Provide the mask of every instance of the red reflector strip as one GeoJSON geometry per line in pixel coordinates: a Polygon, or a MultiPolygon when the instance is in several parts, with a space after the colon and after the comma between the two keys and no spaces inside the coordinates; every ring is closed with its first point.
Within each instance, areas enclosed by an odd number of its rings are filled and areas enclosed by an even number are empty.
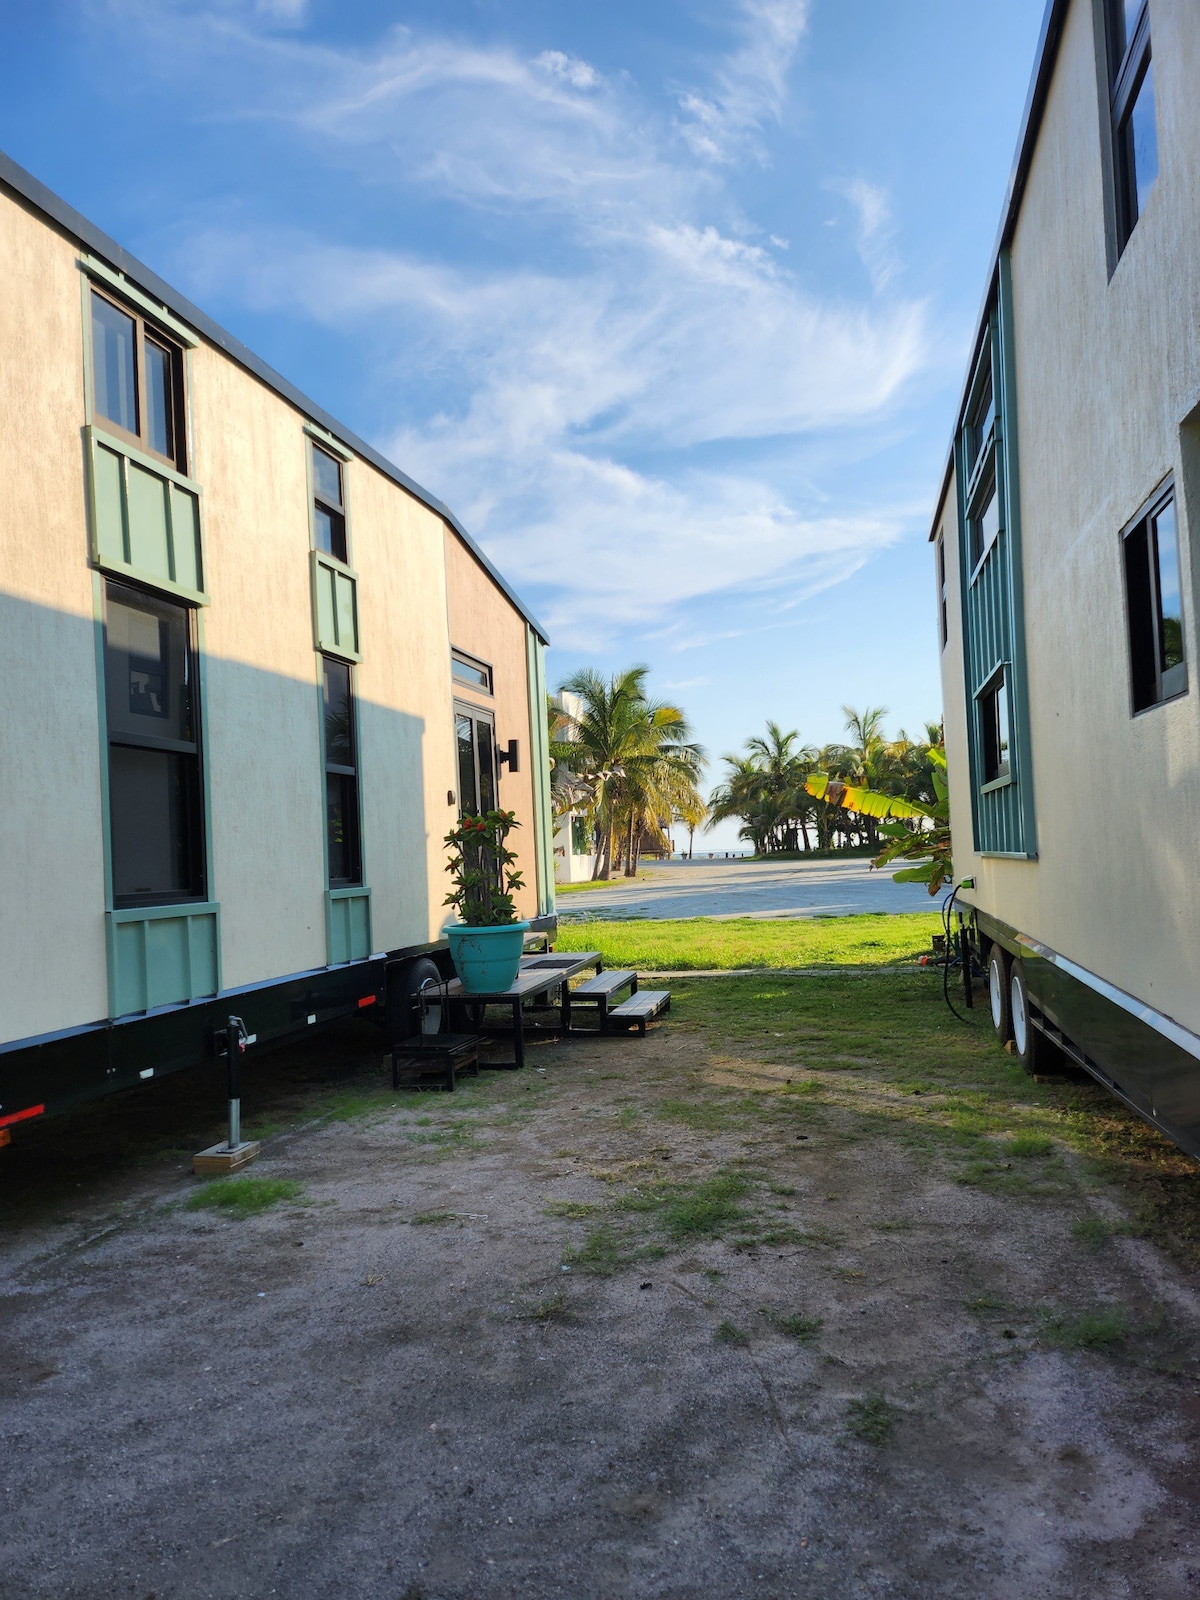
{"type": "Polygon", "coordinates": [[[0,1117],[0,1128],[8,1125],[39,1116],[45,1112],[45,1104],[40,1104],[6,1116],[0,1117]]]}
{"type": "Polygon", "coordinates": [[[376,995],[370,995],[359,999],[358,1004],[359,1009],[365,1008],[374,1005],[377,1001],[376,995]]]}

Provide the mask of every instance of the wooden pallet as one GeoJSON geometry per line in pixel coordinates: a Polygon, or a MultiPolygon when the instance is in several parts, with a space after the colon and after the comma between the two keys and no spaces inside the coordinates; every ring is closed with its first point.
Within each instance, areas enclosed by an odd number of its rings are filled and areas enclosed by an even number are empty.
{"type": "Polygon", "coordinates": [[[440,1086],[451,1092],[455,1089],[457,1075],[464,1072],[477,1077],[479,1072],[479,1051],[484,1042],[481,1037],[471,1034],[432,1034],[417,1036],[396,1046],[392,1053],[392,1082],[394,1088],[409,1087],[414,1088],[440,1086]]]}

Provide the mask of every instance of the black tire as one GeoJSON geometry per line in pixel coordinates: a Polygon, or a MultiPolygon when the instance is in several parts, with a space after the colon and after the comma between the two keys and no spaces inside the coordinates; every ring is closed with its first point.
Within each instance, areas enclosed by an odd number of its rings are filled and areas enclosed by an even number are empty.
{"type": "Polygon", "coordinates": [[[1013,958],[1010,964],[1009,1003],[1013,1050],[1025,1071],[1032,1076],[1048,1076],[1060,1074],[1064,1070],[1065,1060],[1057,1047],[1032,1021],[1025,971],[1021,959],[1013,958]]]}
{"type": "Polygon", "coordinates": [[[1012,1037],[1009,961],[1007,953],[1001,945],[993,942],[990,948],[987,965],[987,993],[992,1024],[998,1040],[1002,1046],[1007,1044],[1012,1037]]]}
{"type": "Polygon", "coordinates": [[[422,957],[402,964],[388,974],[386,1006],[386,1020],[389,1045],[397,1045],[421,1032],[434,1033],[446,1031],[445,1006],[435,1002],[421,1005],[421,990],[426,983],[441,984],[441,974],[432,959],[422,957]]]}

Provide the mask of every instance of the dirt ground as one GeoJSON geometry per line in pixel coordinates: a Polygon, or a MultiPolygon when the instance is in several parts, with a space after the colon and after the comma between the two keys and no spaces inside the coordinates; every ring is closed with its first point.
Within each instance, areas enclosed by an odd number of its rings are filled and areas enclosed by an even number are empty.
{"type": "Polygon", "coordinates": [[[480,1600],[509,1595],[634,1600],[881,1596],[965,1600],[1169,1600],[1200,1595],[1200,1294],[1192,1271],[1125,1227],[1126,1199],[1063,1139],[1014,1143],[963,1121],[937,1072],[991,1072],[1005,1106],[1020,1095],[977,1036],[942,1059],[930,984],[914,997],[905,1072],[888,1076],[871,1050],[821,1040],[814,1019],[844,991],[791,979],[799,1013],[761,981],[723,986],[742,1022],[731,1031],[715,1020],[713,988],[692,980],[666,1025],[648,1037],[537,1044],[526,1072],[485,1074],[455,1095],[392,1093],[365,1028],[259,1064],[246,1098],[267,1137],[252,1178],[298,1181],[303,1191],[253,1216],[193,1208],[188,1153],[214,1137],[215,1081],[180,1082],[48,1126],[0,1155],[5,1215],[0,1296],[3,1600],[259,1600],[480,1600]]]}

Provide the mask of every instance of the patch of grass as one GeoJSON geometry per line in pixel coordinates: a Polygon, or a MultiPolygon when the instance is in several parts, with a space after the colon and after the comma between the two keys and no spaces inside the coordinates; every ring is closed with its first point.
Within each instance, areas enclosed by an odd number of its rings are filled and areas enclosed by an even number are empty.
{"type": "Polygon", "coordinates": [[[810,1078],[787,1083],[776,1092],[786,1095],[807,1096],[819,1095],[823,1092],[824,1086],[819,1080],[810,1078]]]}
{"type": "Polygon", "coordinates": [[[1008,1140],[1005,1148],[1008,1155],[1017,1158],[1045,1158],[1054,1152],[1054,1141],[1048,1136],[1035,1133],[1021,1133],[1008,1140]]]}
{"type": "Polygon", "coordinates": [[[303,1186],[296,1180],[233,1176],[209,1180],[186,1200],[188,1210],[214,1209],[241,1219],[260,1214],[276,1205],[301,1200],[304,1194],[303,1186]]]}
{"type": "Polygon", "coordinates": [[[1072,1315],[1058,1310],[1046,1310],[1040,1313],[1040,1337],[1042,1342],[1062,1350],[1111,1350],[1125,1339],[1130,1331],[1128,1319],[1120,1306],[1103,1306],[1072,1315]]]}
{"type": "Polygon", "coordinates": [[[990,1292],[986,1292],[978,1296],[963,1302],[965,1309],[977,1315],[982,1315],[1007,1309],[1007,1303],[1000,1297],[990,1292]]]}
{"type": "Polygon", "coordinates": [[[432,1210],[418,1213],[407,1219],[410,1225],[419,1226],[437,1226],[453,1224],[460,1220],[450,1212],[432,1210]]]}
{"type": "Polygon", "coordinates": [[[749,1343],[747,1336],[734,1324],[727,1320],[723,1320],[714,1332],[714,1339],[718,1342],[737,1347],[746,1347],[749,1343]]]}
{"type": "Polygon", "coordinates": [[[518,1320],[536,1323],[562,1322],[569,1319],[570,1309],[568,1298],[564,1290],[558,1289],[534,1301],[517,1305],[515,1313],[518,1320]]]}
{"type": "Polygon", "coordinates": [[[707,1132],[719,1132],[727,1129],[743,1109],[741,1101],[723,1100],[707,1100],[685,1101],[669,1099],[659,1103],[655,1110],[656,1115],[666,1120],[680,1123],[696,1131],[707,1132]]]}
{"type": "Polygon", "coordinates": [[[779,1332],[801,1343],[811,1343],[815,1341],[823,1324],[822,1319],[809,1317],[802,1314],[778,1314],[772,1317],[772,1322],[779,1332]]]}
{"type": "Polygon", "coordinates": [[[1129,1232],[1127,1225],[1121,1224],[1113,1224],[1098,1216],[1090,1215],[1076,1220],[1071,1227],[1071,1236],[1087,1250],[1098,1253],[1115,1234],[1129,1232]]]}
{"type": "Polygon", "coordinates": [[[601,1224],[589,1231],[580,1245],[568,1248],[564,1253],[563,1263],[589,1276],[609,1276],[621,1268],[637,1261],[661,1258],[665,1251],[661,1246],[643,1245],[623,1234],[610,1224],[601,1224]]]}
{"type": "Polygon", "coordinates": [[[742,1173],[720,1173],[689,1188],[677,1188],[670,1193],[662,1207],[661,1220],[666,1231],[676,1240],[713,1237],[730,1225],[742,1221],[746,1214],[740,1202],[750,1189],[750,1181],[742,1173]]]}
{"type": "Polygon", "coordinates": [[[575,1201],[564,1200],[550,1202],[542,1209],[546,1216],[579,1219],[595,1214],[600,1208],[594,1204],[575,1201]]]}
{"type": "Polygon", "coordinates": [[[876,966],[914,959],[931,948],[932,934],[941,927],[938,913],[882,914],[830,918],[761,920],[752,918],[610,921],[595,920],[560,927],[555,946],[561,950],[601,949],[606,965],[654,971],[682,971],[704,969],[876,966]]]}
{"type": "Polygon", "coordinates": [[[853,1436],[862,1442],[878,1446],[886,1445],[893,1437],[898,1413],[882,1394],[876,1392],[848,1402],[846,1408],[846,1428],[853,1436]]]}

